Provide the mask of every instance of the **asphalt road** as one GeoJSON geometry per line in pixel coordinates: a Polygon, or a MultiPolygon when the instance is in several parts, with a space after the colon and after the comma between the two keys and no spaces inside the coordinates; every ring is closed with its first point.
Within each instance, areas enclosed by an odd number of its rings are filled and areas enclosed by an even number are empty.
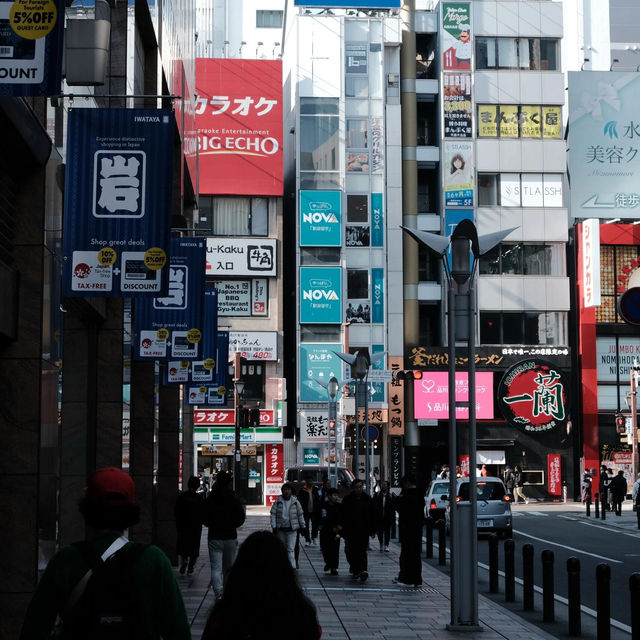
{"type": "MultiPolygon", "coordinates": [[[[542,576],[541,552],[546,549],[553,550],[555,561],[555,594],[567,598],[567,558],[574,557],[579,558],[581,570],[581,605],[596,611],[596,567],[603,563],[609,565],[611,572],[611,619],[623,625],[630,625],[630,607],[629,576],[635,572],[640,572],[640,530],[629,527],[624,529],[612,526],[616,516],[607,514],[607,521],[585,518],[582,509],[545,509],[544,504],[536,505],[520,505],[513,508],[516,576],[522,579],[522,546],[528,543],[534,546],[534,583],[541,588],[542,576]]],[[[488,541],[480,537],[478,545],[478,559],[480,564],[488,566],[488,541]]],[[[504,548],[501,540],[499,547],[500,572],[504,570],[504,548]]],[[[488,581],[488,572],[480,565],[479,580],[488,581]]]]}

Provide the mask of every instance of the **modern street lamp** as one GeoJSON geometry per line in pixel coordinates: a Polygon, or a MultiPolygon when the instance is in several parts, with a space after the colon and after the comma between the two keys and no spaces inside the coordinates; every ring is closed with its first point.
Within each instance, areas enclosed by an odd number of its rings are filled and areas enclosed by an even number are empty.
{"type": "MultiPolygon", "coordinates": [[[[233,483],[233,488],[237,495],[240,489],[241,457],[241,426],[243,419],[243,408],[239,401],[242,397],[245,386],[245,381],[239,378],[234,380],[234,385],[235,425],[235,445],[234,460],[233,483]]],[[[240,375],[240,371],[236,371],[236,375],[240,375]]]]}
{"type": "Polygon", "coordinates": [[[356,399],[355,416],[356,441],[355,456],[355,474],[358,478],[359,466],[359,451],[360,445],[359,422],[359,408],[364,407],[364,418],[366,449],[367,454],[365,459],[366,491],[370,494],[371,486],[369,450],[369,444],[370,436],[369,432],[367,380],[370,366],[385,356],[387,352],[381,352],[370,355],[367,347],[362,347],[354,354],[333,352],[351,367],[351,375],[355,380],[356,399]]]}
{"type": "Polygon", "coordinates": [[[451,544],[451,617],[448,628],[452,630],[469,630],[480,629],[478,613],[477,560],[477,509],[475,343],[476,321],[475,288],[474,283],[479,255],[484,255],[516,229],[512,228],[479,237],[474,223],[467,219],[458,223],[451,236],[438,235],[401,226],[404,231],[442,260],[448,283],[448,351],[449,362],[448,381],[449,407],[449,493],[451,544]],[[469,414],[469,489],[470,499],[468,504],[456,503],[457,483],[456,473],[457,461],[457,438],[456,415],[457,406],[468,406],[469,414]],[[468,341],[468,403],[456,402],[456,368],[455,364],[456,340],[468,341]],[[444,256],[451,246],[451,267],[444,256]]]}

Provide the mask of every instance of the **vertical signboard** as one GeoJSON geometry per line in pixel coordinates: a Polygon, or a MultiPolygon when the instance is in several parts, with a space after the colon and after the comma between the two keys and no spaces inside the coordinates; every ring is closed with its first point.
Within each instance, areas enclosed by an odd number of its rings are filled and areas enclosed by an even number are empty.
{"type": "Polygon", "coordinates": [[[638,121],[637,106],[640,99],[640,74],[620,72],[568,72],[569,116],[568,146],[571,150],[568,161],[571,180],[571,215],[575,218],[638,218],[638,207],[640,203],[640,190],[638,186],[640,174],[640,146],[638,142],[638,121]]]}
{"type": "Polygon", "coordinates": [[[17,0],[0,3],[0,96],[24,97],[29,96],[52,96],[60,93],[64,25],[65,17],[65,3],[61,0],[17,0]]]}
{"type": "Polygon", "coordinates": [[[548,485],[547,489],[549,494],[553,496],[558,496],[562,495],[562,484],[561,461],[561,456],[558,454],[547,454],[547,471],[548,485]]]}
{"type": "Polygon", "coordinates": [[[592,307],[601,305],[600,270],[600,245],[599,220],[594,218],[583,221],[582,226],[582,259],[583,293],[584,307],[592,307]]]}
{"type": "Polygon", "coordinates": [[[195,109],[200,165],[200,192],[206,194],[279,195],[283,194],[283,162],[282,139],[283,123],[282,100],[282,62],[278,60],[197,59],[196,91],[198,96],[195,109]]]}
{"type": "Polygon", "coordinates": [[[201,345],[203,330],[204,269],[205,259],[204,238],[174,238],[171,242],[171,258],[169,267],[168,292],[166,296],[150,299],[142,299],[136,302],[134,321],[135,335],[134,346],[136,359],[177,360],[201,360],[201,345]]]}
{"type": "Polygon", "coordinates": [[[472,138],[472,132],[471,74],[468,73],[448,73],[443,75],[443,82],[444,138],[472,138]]]}
{"type": "Polygon", "coordinates": [[[342,193],[338,191],[315,191],[301,190],[299,203],[300,213],[300,246],[341,246],[342,242],[341,233],[341,209],[342,193]]]}
{"type": "MultiPolygon", "coordinates": [[[[399,436],[404,435],[404,381],[398,380],[394,377],[388,386],[389,410],[389,436],[399,436]]],[[[396,356],[388,356],[388,368],[394,373],[403,370],[403,358],[396,356]]]]}
{"type": "Polygon", "coordinates": [[[450,141],[444,140],[444,147],[443,180],[445,196],[445,206],[466,207],[473,207],[473,141],[450,141]]]}
{"type": "Polygon", "coordinates": [[[402,475],[402,453],[403,449],[402,444],[402,438],[398,436],[392,435],[389,439],[389,451],[390,473],[390,478],[391,486],[396,488],[400,486],[400,482],[402,475]]]}
{"type": "Polygon", "coordinates": [[[300,323],[312,323],[316,324],[335,323],[339,324],[342,320],[342,270],[338,267],[300,267],[300,323]]]}
{"type": "Polygon", "coordinates": [[[457,2],[441,1],[442,13],[441,47],[442,53],[442,70],[470,70],[472,53],[470,2],[457,2]]]}
{"type": "Polygon", "coordinates": [[[169,249],[174,123],[173,114],[167,110],[109,109],[71,109],[68,115],[67,163],[65,188],[63,296],[156,296],[166,291],[167,256],[169,249]]]}
{"type": "Polygon", "coordinates": [[[372,288],[372,315],[371,322],[380,324],[384,322],[384,269],[380,268],[372,268],[371,272],[372,288]]]}
{"type": "Polygon", "coordinates": [[[265,453],[265,497],[266,505],[270,506],[274,503],[281,492],[281,487],[284,482],[284,465],[283,444],[272,443],[264,445],[265,453]]]}
{"type": "Polygon", "coordinates": [[[301,343],[299,347],[299,361],[300,365],[299,378],[299,401],[304,402],[328,402],[328,391],[315,381],[319,380],[326,383],[334,376],[339,380],[343,379],[342,372],[342,360],[335,354],[342,351],[342,346],[338,344],[321,344],[301,343]]]}
{"type": "Polygon", "coordinates": [[[371,247],[380,247],[384,246],[384,220],[383,197],[383,193],[371,193],[371,247]]]}

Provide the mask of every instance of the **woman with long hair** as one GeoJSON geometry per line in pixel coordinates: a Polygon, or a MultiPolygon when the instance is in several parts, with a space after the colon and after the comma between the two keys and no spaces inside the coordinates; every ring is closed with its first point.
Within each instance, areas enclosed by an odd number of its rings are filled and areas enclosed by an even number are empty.
{"type": "Polygon", "coordinates": [[[234,564],[228,576],[223,596],[213,607],[202,636],[202,640],[267,640],[285,638],[293,640],[317,640],[321,637],[322,631],[317,619],[315,607],[304,594],[298,583],[295,571],[290,563],[287,552],[282,542],[269,531],[257,531],[248,536],[240,547],[234,564]],[[247,615],[249,605],[251,613],[247,615]]]}

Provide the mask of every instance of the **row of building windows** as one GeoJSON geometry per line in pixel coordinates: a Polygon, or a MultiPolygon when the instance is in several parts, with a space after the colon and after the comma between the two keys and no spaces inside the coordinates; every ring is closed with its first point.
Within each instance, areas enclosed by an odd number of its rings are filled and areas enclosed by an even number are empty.
{"type": "Polygon", "coordinates": [[[483,207],[497,206],[510,207],[563,207],[563,174],[519,173],[487,173],[479,172],[477,177],[478,193],[478,206],[483,207]]]}
{"type": "Polygon", "coordinates": [[[476,57],[475,62],[476,70],[505,69],[554,71],[559,70],[558,47],[558,40],[546,38],[483,37],[475,37],[475,43],[476,57]]]}
{"type": "Polygon", "coordinates": [[[479,272],[483,275],[565,276],[565,261],[564,246],[560,244],[549,244],[521,243],[502,243],[480,257],[479,272]]]}

